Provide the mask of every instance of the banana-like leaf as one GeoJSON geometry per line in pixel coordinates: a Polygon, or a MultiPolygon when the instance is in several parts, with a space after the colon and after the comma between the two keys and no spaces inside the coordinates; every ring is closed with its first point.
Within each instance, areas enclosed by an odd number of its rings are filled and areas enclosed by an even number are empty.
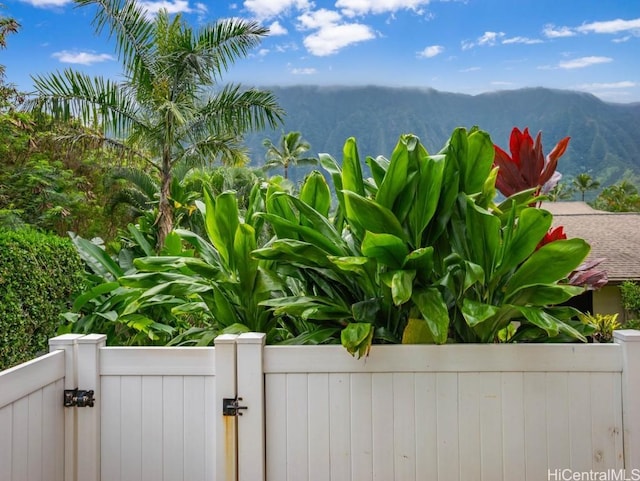
{"type": "Polygon", "coordinates": [[[418,143],[416,136],[407,135],[401,137],[392,153],[390,162],[385,175],[378,187],[378,191],[375,199],[378,204],[392,211],[393,211],[396,199],[406,187],[409,170],[409,150],[415,149],[418,143]]]}
{"type": "Polygon", "coordinates": [[[301,188],[300,187],[299,199],[325,218],[327,218],[329,214],[329,210],[331,206],[331,193],[328,185],[323,175],[317,171],[312,171],[306,178],[301,188]]]}
{"type": "Polygon", "coordinates": [[[552,284],[564,278],[582,262],[589,252],[590,246],[582,239],[574,238],[565,240],[558,240],[545,245],[531,255],[518,269],[505,285],[505,301],[508,302],[515,293],[524,287],[539,284],[552,284]]]}
{"type": "Polygon", "coordinates": [[[414,289],[411,299],[415,304],[426,323],[428,328],[435,343],[439,344],[443,344],[447,342],[450,319],[447,306],[439,290],[435,288],[424,288],[420,289],[414,289]]]}
{"type": "Polygon", "coordinates": [[[220,254],[226,265],[233,269],[234,267],[233,248],[235,235],[239,222],[239,215],[236,196],[234,192],[224,192],[214,198],[209,194],[206,188],[204,194],[206,209],[205,223],[207,232],[212,244],[220,254]]]}
{"type": "Polygon", "coordinates": [[[418,170],[416,180],[415,196],[411,201],[411,206],[407,218],[408,226],[412,243],[416,249],[422,246],[423,233],[431,221],[436,211],[441,195],[445,164],[443,156],[434,156],[432,157],[425,157],[418,159],[417,164],[418,170]]]}
{"type": "Polygon", "coordinates": [[[374,330],[372,324],[368,323],[350,323],[341,331],[341,342],[350,354],[357,358],[360,358],[368,355],[373,340],[374,330]]]}
{"type": "Polygon", "coordinates": [[[299,263],[302,265],[306,265],[328,267],[332,267],[332,263],[328,257],[326,251],[315,245],[307,242],[299,241],[288,239],[278,239],[266,247],[259,249],[253,251],[252,255],[259,259],[281,261],[292,263],[299,263]]]}
{"type": "Polygon", "coordinates": [[[355,138],[351,137],[346,140],[343,149],[342,176],[342,189],[353,192],[361,196],[365,196],[365,189],[361,165],[355,138]]]}
{"type": "Polygon", "coordinates": [[[468,194],[483,192],[486,180],[491,172],[495,155],[494,145],[489,136],[486,132],[475,129],[467,135],[466,151],[460,159],[463,166],[462,190],[468,194]]]}
{"type": "Polygon", "coordinates": [[[406,326],[403,332],[402,340],[402,344],[434,344],[435,342],[427,323],[423,318],[409,318],[406,326]]]}
{"type": "Polygon", "coordinates": [[[362,244],[361,248],[363,255],[376,259],[380,263],[395,269],[401,268],[404,263],[406,258],[410,253],[404,241],[398,237],[391,234],[366,232],[362,244]]]}
{"type": "Polygon", "coordinates": [[[86,303],[101,296],[112,292],[120,287],[119,282],[106,282],[98,285],[85,292],[81,295],[77,297],[73,304],[72,310],[79,311],[84,307],[86,303]]]}
{"type": "Polygon", "coordinates": [[[541,306],[562,304],[572,298],[583,293],[585,289],[579,286],[565,285],[558,285],[540,284],[525,287],[516,292],[514,296],[509,300],[510,304],[519,305],[541,306]]]}
{"type": "Polygon", "coordinates": [[[124,271],[120,267],[101,247],[89,241],[78,236],[72,235],[71,239],[75,246],[81,258],[91,269],[94,273],[100,276],[104,279],[111,280],[115,280],[124,275],[124,271]]]}
{"type": "Polygon", "coordinates": [[[256,278],[258,269],[258,260],[252,257],[251,253],[256,249],[255,231],[249,224],[240,223],[237,228],[234,240],[234,249],[233,254],[235,258],[235,262],[240,289],[244,293],[248,295],[254,291],[256,278]]]}
{"type": "Polygon", "coordinates": [[[383,156],[378,156],[375,158],[368,156],[366,160],[366,163],[369,167],[373,178],[375,183],[379,186],[382,182],[389,167],[390,161],[383,156]]]}
{"type": "Polygon", "coordinates": [[[461,311],[465,320],[470,327],[474,327],[479,324],[494,316],[498,313],[499,309],[498,307],[469,299],[464,298],[461,311]]]}
{"type": "Polygon", "coordinates": [[[486,276],[491,279],[495,267],[498,262],[496,258],[497,253],[500,252],[501,236],[501,223],[498,217],[492,214],[478,206],[470,199],[467,200],[466,218],[467,244],[470,248],[469,254],[470,258],[469,260],[481,266],[486,276]]]}
{"type": "Polygon", "coordinates": [[[222,268],[222,261],[218,252],[208,241],[196,234],[188,230],[182,229],[176,229],[175,232],[179,234],[182,239],[192,245],[201,258],[208,264],[222,268]]]}
{"type": "Polygon", "coordinates": [[[352,191],[344,190],[343,193],[345,198],[346,210],[346,216],[354,230],[354,234],[362,240],[366,231],[374,233],[385,233],[394,235],[406,241],[406,235],[401,225],[395,216],[392,211],[352,191]]]}
{"type": "Polygon", "coordinates": [[[552,217],[549,212],[541,209],[533,208],[525,208],[519,214],[517,225],[512,226],[508,226],[509,238],[505,237],[502,252],[502,257],[498,272],[503,274],[516,267],[534,252],[540,241],[548,231],[552,222],[552,217]]]}
{"type": "Polygon", "coordinates": [[[542,309],[534,307],[514,306],[528,322],[544,330],[550,338],[558,335],[560,329],[559,320],[542,309]]]}

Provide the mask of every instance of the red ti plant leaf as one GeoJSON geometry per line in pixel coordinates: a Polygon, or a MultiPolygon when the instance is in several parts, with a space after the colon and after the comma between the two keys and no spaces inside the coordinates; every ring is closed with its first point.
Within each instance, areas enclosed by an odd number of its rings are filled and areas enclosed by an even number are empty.
{"type": "Polygon", "coordinates": [[[568,275],[569,284],[576,286],[580,286],[588,290],[595,290],[602,287],[608,283],[608,276],[606,271],[602,269],[597,269],[598,265],[606,259],[604,258],[599,258],[588,261],[585,261],[572,272],[568,275]]]}
{"type": "Polygon", "coordinates": [[[535,143],[526,127],[522,133],[517,127],[512,130],[510,138],[510,155],[495,144],[495,152],[494,165],[499,168],[496,185],[499,191],[507,197],[527,189],[536,188],[536,194],[539,194],[543,186],[551,180],[556,169],[559,158],[564,154],[568,145],[570,138],[566,137],[559,142],[545,158],[542,147],[541,138],[541,133],[537,133],[535,143]]]}
{"type": "Polygon", "coordinates": [[[536,250],[549,243],[558,240],[567,239],[567,237],[563,230],[563,226],[558,226],[560,227],[551,228],[545,235],[536,248],[536,250]]]}

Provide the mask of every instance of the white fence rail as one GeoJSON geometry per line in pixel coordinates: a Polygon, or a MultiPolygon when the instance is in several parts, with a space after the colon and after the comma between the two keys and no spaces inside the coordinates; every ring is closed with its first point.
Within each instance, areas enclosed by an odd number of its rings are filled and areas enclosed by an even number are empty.
{"type": "Polygon", "coordinates": [[[368,359],[354,360],[340,346],[264,346],[264,334],[223,335],[216,339],[216,348],[105,348],[103,335],[67,335],[50,340],[53,353],[0,374],[0,480],[108,481],[131,480],[347,481],[388,480],[542,480],[565,468],[577,473],[640,468],[640,331],[617,331],[615,344],[589,345],[500,345],[374,346],[368,359]],[[95,408],[62,408],[62,389],[95,389],[95,408]],[[240,417],[222,416],[222,398],[236,398],[245,409],[240,417]]]}

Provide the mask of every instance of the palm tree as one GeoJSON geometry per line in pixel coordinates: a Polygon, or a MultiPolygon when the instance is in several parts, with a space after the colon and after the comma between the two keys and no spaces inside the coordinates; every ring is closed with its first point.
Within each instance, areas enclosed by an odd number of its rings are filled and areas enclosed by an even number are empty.
{"type": "Polygon", "coordinates": [[[263,144],[267,149],[265,156],[265,161],[264,169],[267,170],[278,167],[283,167],[284,171],[284,178],[288,179],[288,170],[290,166],[306,164],[313,164],[317,163],[317,159],[310,157],[303,157],[304,153],[310,150],[310,144],[302,138],[302,133],[293,131],[286,134],[282,134],[278,148],[270,139],[264,139],[263,144]]]}
{"type": "Polygon", "coordinates": [[[572,182],[572,186],[581,193],[581,201],[585,201],[585,193],[586,191],[598,189],[600,186],[600,182],[594,179],[587,173],[582,173],[577,175],[575,179],[574,178],[572,182]]]}
{"type": "Polygon", "coordinates": [[[97,6],[94,21],[97,35],[106,27],[110,36],[115,38],[118,57],[122,64],[124,81],[118,82],[100,77],[92,77],[70,70],[33,78],[38,95],[33,104],[34,110],[52,115],[54,119],[67,120],[75,116],[84,124],[96,127],[97,135],[105,144],[141,158],[158,171],[161,180],[157,219],[159,248],[173,227],[172,207],[169,200],[173,167],[183,159],[190,158],[236,164],[246,160],[245,150],[240,147],[243,133],[277,126],[282,120],[283,112],[272,93],[255,89],[241,89],[239,85],[229,84],[222,87],[218,83],[225,70],[259,43],[269,30],[254,22],[237,19],[223,19],[194,30],[178,15],[172,17],[163,9],[152,19],[136,0],[74,0],[78,6],[97,6]]]}

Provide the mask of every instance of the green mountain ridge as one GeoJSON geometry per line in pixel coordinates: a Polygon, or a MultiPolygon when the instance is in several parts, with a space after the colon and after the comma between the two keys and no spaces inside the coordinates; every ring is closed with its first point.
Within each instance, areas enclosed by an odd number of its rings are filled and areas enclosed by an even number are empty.
{"type": "MultiPolygon", "coordinates": [[[[435,153],[441,149],[455,128],[477,126],[491,135],[493,142],[508,151],[510,133],[513,127],[528,128],[533,137],[541,130],[545,155],[562,137],[571,136],[569,148],[560,161],[558,169],[566,179],[587,171],[604,185],[612,184],[624,178],[636,182],[640,176],[640,103],[628,104],[607,103],[588,93],[542,88],[530,88],[473,95],[443,92],[432,89],[377,87],[335,87],[315,86],[263,87],[275,93],[287,113],[282,129],[275,131],[266,131],[246,136],[254,166],[262,165],[265,150],[261,141],[268,137],[277,142],[283,132],[298,130],[311,145],[311,154],[328,153],[341,162],[342,145],[348,137],[356,137],[361,158],[382,155],[389,157],[400,134],[413,133],[419,137],[430,153],[435,153]]],[[[296,168],[292,174],[294,180],[301,178],[308,169],[296,168]]]]}

